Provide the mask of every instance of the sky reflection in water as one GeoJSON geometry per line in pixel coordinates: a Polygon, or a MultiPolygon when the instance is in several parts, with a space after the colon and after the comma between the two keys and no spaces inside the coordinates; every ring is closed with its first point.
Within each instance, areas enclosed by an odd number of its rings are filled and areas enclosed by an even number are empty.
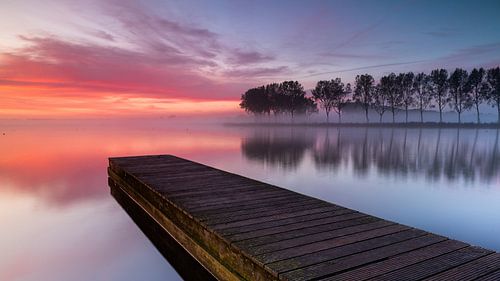
{"type": "Polygon", "coordinates": [[[109,194],[106,179],[107,157],[146,154],[173,154],[274,184],[381,217],[496,250],[500,250],[500,222],[497,218],[500,213],[500,192],[498,167],[500,159],[499,134],[496,130],[417,129],[309,128],[284,128],[228,127],[177,122],[175,126],[164,120],[94,121],[0,121],[0,228],[0,280],[175,280],[179,277],[109,194]]]}

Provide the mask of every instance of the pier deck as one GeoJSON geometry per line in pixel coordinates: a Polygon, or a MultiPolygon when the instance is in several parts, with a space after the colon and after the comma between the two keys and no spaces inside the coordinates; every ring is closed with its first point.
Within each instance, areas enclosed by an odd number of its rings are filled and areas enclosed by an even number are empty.
{"type": "Polygon", "coordinates": [[[175,241],[216,278],[220,280],[424,280],[500,280],[500,254],[462,242],[382,219],[285,189],[169,155],[110,158],[108,172],[112,193],[128,197],[122,201],[140,208],[173,237],[175,241]]]}

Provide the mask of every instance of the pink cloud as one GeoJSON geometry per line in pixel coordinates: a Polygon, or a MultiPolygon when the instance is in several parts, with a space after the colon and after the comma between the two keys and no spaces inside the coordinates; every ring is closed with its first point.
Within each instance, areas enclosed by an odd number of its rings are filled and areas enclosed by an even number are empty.
{"type": "Polygon", "coordinates": [[[42,86],[59,90],[63,88],[76,89],[93,92],[138,93],[146,96],[155,97],[206,99],[234,99],[246,86],[242,84],[221,83],[203,76],[190,69],[210,64],[204,61],[189,57],[169,54],[160,55],[153,53],[145,53],[106,46],[74,44],[54,38],[22,38],[31,44],[27,48],[3,55],[3,66],[0,70],[0,85],[33,86],[42,86]]]}
{"type": "MultiPolygon", "coordinates": [[[[20,112],[18,106],[33,111],[38,107],[38,113],[48,104],[66,109],[61,98],[82,99],[102,99],[106,97],[149,98],[168,100],[175,99],[193,101],[237,101],[242,93],[247,89],[289,71],[288,66],[276,65],[275,56],[248,48],[241,48],[224,43],[218,34],[208,29],[162,17],[135,2],[120,2],[113,5],[103,4],[104,12],[114,23],[108,30],[79,27],[83,33],[98,40],[94,42],[88,39],[72,40],[50,35],[26,36],[20,34],[19,39],[25,43],[23,47],[0,53],[0,87],[5,94],[0,100],[4,104],[10,104],[10,112],[20,112]],[[57,100],[38,102],[40,95],[44,98],[60,98],[57,100]],[[22,100],[30,97],[28,106],[22,100]]],[[[86,108],[78,108],[78,112],[90,111],[86,108]]]]}

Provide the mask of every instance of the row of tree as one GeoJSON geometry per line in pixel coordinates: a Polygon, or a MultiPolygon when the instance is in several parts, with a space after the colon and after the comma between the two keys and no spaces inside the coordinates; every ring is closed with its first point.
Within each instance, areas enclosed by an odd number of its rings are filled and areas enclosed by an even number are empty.
{"type": "Polygon", "coordinates": [[[279,114],[288,113],[292,115],[317,112],[317,104],[325,110],[328,122],[331,111],[337,112],[340,122],[343,108],[350,102],[354,102],[362,106],[365,112],[366,122],[369,122],[369,110],[373,109],[378,113],[381,123],[383,115],[388,111],[392,112],[393,123],[398,111],[404,110],[408,123],[408,110],[413,109],[419,109],[421,122],[423,122],[423,113],[430,108],[437,108],[442,123],[442,112],[448,104],[458,115],[458,122],[461,122],[461,114],[466,110],[475,109],[477,116],[477,122],[480,123],[480,104],[487,103],[497,108],[498,112],[498,120],[500,124],[500,66],[487,70],[474,68],[470,73],[463,69],[457,68],[450,75],[446,69],[435,69],[429,74],[421,73],[415,74],[411,72],[397,74],[393,73],[383,76],[376,84],[373,76],[366,74],[356,76],[353,91],[349,83],[344,84],[340,78],[318,81],[316,86],[311,92],[313,97],[307,97],[302,85],[296,81],[287,81],[280,83],[274,83],[248,90],[241,98],[240,107],[251,113],[258,114],[279,114]]]}

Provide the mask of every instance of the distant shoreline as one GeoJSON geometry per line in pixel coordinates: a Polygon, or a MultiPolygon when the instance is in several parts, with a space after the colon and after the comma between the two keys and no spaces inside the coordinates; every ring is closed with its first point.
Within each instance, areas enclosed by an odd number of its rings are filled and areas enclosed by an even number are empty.
{"type": "Polygon", "coordinates": [[[223,126],[246,127],[342,127],[373,128],[445,128],[486,129],[500,129],[500,124],[496,123],[479,123],[481,124],[473,123],[450,123],[428,122],[422,123],[418,122],[398,123],[380,123],[376,122],[372,123],[337,123],[315,122],[298,122],[294,123],[288,122],[275,122],[277,123],[269,122],[224,122],[223,126]]]}

